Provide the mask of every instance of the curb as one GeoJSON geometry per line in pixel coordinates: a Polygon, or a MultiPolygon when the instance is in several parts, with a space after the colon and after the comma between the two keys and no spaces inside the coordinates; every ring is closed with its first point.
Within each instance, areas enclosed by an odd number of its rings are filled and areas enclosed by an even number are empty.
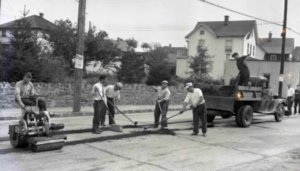
{"type": "MultiPolygon", "coordinates": [[[[52,118],[69,117],[87,116],[93,116],[93,112],[75,112],[77,113],[69,112],[62,113],[60,114],[56,113],[52,112],[54,113],[50,113],[50,117],[52,118]]],[[[143,113],[154,112],[154,110],[152,109],[138,109],[136,110],[127,110],[121,111],[125,114],[139,113],[143,113]]],[[[16,116],[14,117],[0,117],[0,121],[13,120],[17,120],[21,119],[21,116],[16,116]]],[[[169,111],[177,111],[182,109],[180,108],[173,108],[169,109],[167,110],[169,111]]],[[[118,111],[116,111],[115,114],[122,114],[118,111]]]]}

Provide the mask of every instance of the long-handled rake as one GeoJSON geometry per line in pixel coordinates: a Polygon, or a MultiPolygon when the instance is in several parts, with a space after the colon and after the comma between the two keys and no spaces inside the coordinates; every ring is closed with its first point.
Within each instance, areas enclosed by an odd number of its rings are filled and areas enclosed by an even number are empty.
{"type": "Polygon", "coordinates": [[[134,124],[135,128],[137,126],[138,122],[137,121],[133,122],[130,118],[121,111],[113,104],[109,101],[108,101],[112,106],[122,114],[130,121],[134,124]]]}
{"type": "Polygon", "coordinates": [[[181,114],[182,113],[178,113],[176,114],[175,114],[167,118],[162,119],[161,121],[152,125],[151,125],[148,127],[145,126],[144,129],[144,131],[155,126],[156,125],[158,125],[162,122],[172,118],[176,116],[181,114]]]}

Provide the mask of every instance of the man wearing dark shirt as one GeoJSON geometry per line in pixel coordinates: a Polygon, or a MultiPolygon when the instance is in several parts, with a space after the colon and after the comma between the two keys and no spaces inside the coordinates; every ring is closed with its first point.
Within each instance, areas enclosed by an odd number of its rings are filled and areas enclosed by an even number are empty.
{"type": "Polygon", "coordinates": [[[297,88],[295,91],[294,97],[295,101],[293,102],[295,102],[294,107],[294,114],[299,113],[300,116],[300,83],[299,85],[298,83],[297,88]],[[297,110],[297,105],[298,107],[298,113],[297,110]]]}
{"type": "Polygon", "coordinates": [[[236,59],[237,63],[237,66],[239,70],[239,76],[238,85],[245,86],[249,85],[248,84],[249,79],[250,75],[250,72],[248,66],[246,62],[249,57],[250,57],[249,55],[245,56],[241,56],[240,58],[238,53],[235,53],[231,56],[236,59]]]}

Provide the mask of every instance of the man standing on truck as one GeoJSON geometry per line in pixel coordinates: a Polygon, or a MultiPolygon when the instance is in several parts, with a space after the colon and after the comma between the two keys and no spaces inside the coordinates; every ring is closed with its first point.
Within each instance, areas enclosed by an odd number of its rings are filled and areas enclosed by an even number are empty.
{"type": "Polygon", "coordinates": [[[189,105],[190,103],[192,110],[193,108],[193,126],[194,124],[193,133],[190,135],[197,135],[199,131],[199,116],[202,122],[202,132],[204,137],[206,136],[207,130],[207,111],[205,102],[202,91],[198,88],[194,88],[192,83],[187,83],[185,88],[188,92],[184,101],[183,107],[181,111],[180,110],[181,115],[186,109],[187,105],[189,105]]]}
{"type": "Polygon", "coordinates": [[[249,59],[250,55],[249,54],[246,56],[241,56],[240,58],[238,53],[235,53],[231,56],[236,59],[237,63],[237,66],[239,70],[239,78],[236,79],[240,79],[238,81],[238,85],[245,86],[249,85],[248,84],[249,79],[250,75],[250,71],[249,69],[246,61],[249,59]]]}
{"type": "Polygon", "coordinates": [[[288,84],[287,87],[288,87],[287,94],[287,102],[289,115],[293,114],[292,113],[292,110],[291,109],[293,104],[295,91],[291,86],[291,84],[288,84]]]}
{"type": "Polygon", "coordinates": [[[298,84],[297,87],[296,91],[295,89],[294,100],[295,98],[294,103],[295,101],[294,108],[294,114],[299,113],[300,115],[300,84],[298,84]],[[298,107],[298,113],[297,110],[297,105],[298,107]]]}

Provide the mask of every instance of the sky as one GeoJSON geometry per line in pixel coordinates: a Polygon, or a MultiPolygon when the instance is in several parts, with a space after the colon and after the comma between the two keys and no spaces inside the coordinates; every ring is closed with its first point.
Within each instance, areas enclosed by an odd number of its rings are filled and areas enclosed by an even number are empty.
{"type": "MultiPolygon", "coordinates": [[[[202,21],[223,21],[225,15],[230,15],[229,20],[256,20],[251,18],[222,9],[197,0],[87,0],[86,15],[86,23],[85,28],[88,29],[89,22],[99,30],[103,30],[107,32],[110,38],[115,39],[119,37],[123,39],[132,38],[136,39],[139,43],[139,51],[141,43],[159,43],[163,46],[167,46],[171,44],[174,47],[186,47],[187,45],[184,37],[194,28],[197,22],[202,21]]],[[[27,10],[31,10],[28,15],[37,15],[41,12],[44,13],[44,18],[52,22],[61,19],[69,19],[74,22],[77,22],[78,12],[78,4],[77,0],[2,0],[0,16],[0,24],[2,24],[22,17],[20,11],[23,11],[25,4],[27,10]]],[[[205,0],[252,16],[281,24],[283,24],[284,0],[205,0]]],[[[300,0],[289,0],[288,9],[288,18],[287,27],[291,28],[299,33],[297,34],[287,30],[287,38],[295,38],[295,46],[300,46],[300,16],[299,18],[300,4],[300,0]]],[[[268,37],[268,34],[271,30],[274,38],[280,38],[282,27],[257,20],[258,32],[259,38],[268,37]]]]}

